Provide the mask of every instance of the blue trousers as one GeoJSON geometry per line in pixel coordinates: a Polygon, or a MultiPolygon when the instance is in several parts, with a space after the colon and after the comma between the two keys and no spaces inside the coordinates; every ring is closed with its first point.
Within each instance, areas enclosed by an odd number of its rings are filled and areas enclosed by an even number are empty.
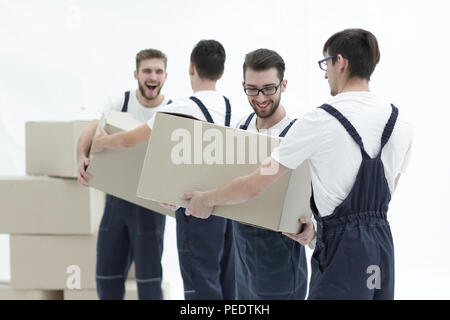
{"type": "Polygon", "coordinates": [[[118,198],[108,195],[98,234],[96,274],[97,292],[100,299],[115,300],[123,299],[125,294],[125,282],[131,263],[135,261],[137,287],[139,299],[147,299],[162,300],[161,284],[162,278],[162,271],[161,260],[163,249],[163,243],[165,223],[165,216],[118,198]]]}
{"type": "Polygon", "coordinates": [[[237,299],[242,300],[301,300],[305,299],[307,287],[307,281],[308,275],[306,258],[304,246],[297,242],[277,232],[248,225],[234,221],[233,228],[236,252],[235,258],[237,291],[237,299]]]}
{"type": "Polygon", "coordinates": [[[176,211],[177,231],[177,243],[181,273],[183,280],[186,300],[206,300],[210,299],[219,300],[234,300],[236,291],[235,280],[233,235],[232,224],[230,220],[221,217],[211,216],[207,219],[200,219],[190,216],[184,214],[185,209],[181,208],[176,211]]]}

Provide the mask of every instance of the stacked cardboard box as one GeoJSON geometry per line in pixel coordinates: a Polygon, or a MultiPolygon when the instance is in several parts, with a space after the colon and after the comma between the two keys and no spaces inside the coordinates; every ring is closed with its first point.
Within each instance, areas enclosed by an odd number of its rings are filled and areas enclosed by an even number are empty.
{"type": "MultiPolygon", "coordinates": [[[[76,145],[80,134],[88,126],[89,121],[73,121],[69,122],[26,122],[26,176],[17,177],[0,177],[0,202],[2,209],[0,216],[0,233],[10,234],[11,281],[0,288],[0,298],[11,299],[84,299],[97,298],[95,276],[97,232],[104,208],[105,197],[103,192],[92,188],[86,188],[78,185],[76,180],[77,174],[76,145]]],[[[135,269],[133,264],[129,271],[126,295],[127,299],[138,298],[135,282],[135,269]]],[[[167,288],[163,293],[167,297],[167,288]]]]}
{"type": "Polygon", "coordinates": [[[63,291],[59,290],[27,290],[13,289],[9,282],[0,283],[0,300],[63,300],[63,291]]]}
{"type": "Polygon", "coordinates": [[[76,179],[76,144],[81,131],[88,125],[88,121],[75,121],[71,122],[26,122],[26,172],[29,176],[0,177],[0,203],[2,208],[0,216],[0,233],[11,234],[10,241],[11,281],[0,289],[0,295],[6,299],[63,299],[63,293],[75,272],[79,271],[81,289],[95,289],[95,260],[96,234],[103,211],[104,203],[104,193],[78,185],[76,179]]]}

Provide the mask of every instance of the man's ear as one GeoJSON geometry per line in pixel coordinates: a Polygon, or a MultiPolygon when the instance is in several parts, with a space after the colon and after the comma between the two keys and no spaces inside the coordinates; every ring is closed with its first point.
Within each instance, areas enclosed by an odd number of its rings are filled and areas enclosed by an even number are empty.
{"type": "Polygon", "coordinates": [[[284,92],[286,89],[288,81],[287,79],[284,79],[281,84],[281,92],[284,92]]]}
{"type": "Polygon", "coordinates": [[[190,61],[189,70],[189,75],[193,76],[195,72],[195,67],[193,63],[191,62],[190,61]]]}
{"type": "Polygon", "coordinates": [[[344,58],[341,54],[338,54],[336,63],[338,64],[338,70],[342,72],[346,72],[348,68],[348,59],[344,58]]]}
{"type": "Polygon", "coordinates": [[[137,74],[137,70],[135,70],[134,73],[134,77],[137,81],[138,79],[137,74]]]}

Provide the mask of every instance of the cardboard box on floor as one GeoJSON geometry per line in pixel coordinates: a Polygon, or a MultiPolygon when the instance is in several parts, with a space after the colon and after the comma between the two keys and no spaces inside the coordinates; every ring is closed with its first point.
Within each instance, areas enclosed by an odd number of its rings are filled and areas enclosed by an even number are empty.
{"type": "MultiPolygon", "coordinates": [[[[179,199],[182,194],[189,191],[212,189],[221,186],[234,178],[252,173],[259,167],[258,157],[261,162],[271,154],[271,150],[281,142],[280,138],[212,124],[171,114],[157,113],[144,162],[136,196],[185,207],[189,201],[179,199]]],[[[290,170],[254,199],[242,204],[216,207],[213,214],[272,230],[294,233],[298,233],[301,226],[297,218],[311,216],[310,204],[311,182],[308,162],[306,161],[294,170],[290,170]]]]}
{"type": "Polygon", "coordinates": [[[29,290],[24,290],[12,289],[9,283],[0,283],[0,301],[5,300],[63,300],[63,290],[35,290],[37,289],[29,290]]]}
{"type": "Polygon", "coordinates": [[[104,203],[104,194],[96,190],[78,185],[76,179],[66,179],[41,176],[14,176],[12,177],[0,177],[0,201],[1,205],[0,222],[0,233],[17,234],[90,234],[97,231],[103,213],[104,203]]]}
{"type": "Polygon", "coordinates": [[[96,248],[97,234],[90,235],[11,235],[10,239],[11,287],[15,289],[46,289],[50,290],[61,289],[68,289],[67,285],[79,280],[82,289],[92,289],[96,288],[95,272],[96,264],[96,248]]]}
{"type": "Polygon", "coordinates": [[[27,122],[25,126],[26,128],[26,173],[32,175],[44,175],[77,178],[77,160],[76,151],[78,139],[81,133],[88,125],[90,121],[39,121],[37,122],[27,122]]]}
{"type": "MultiPolygon", "coordinates": [[[[143,142],[133,147],[120,150],[105,150],[90,156],[91,160],[89,165],[86,171],[93,177],[89,179],[89,185],[94,188],[149,209],[165,215],[174,216],[174,212],[162,207],[157,202],[136,197],[136,192],[148,142],[143,142]]],[[[132,130],[143,124],[140,121],[136,120],[128,113],[110,111],[105,113],[98,125],[97,134],[100,128],[104,128],[108,134],[113,134],[119,132],[132,130]]]]}

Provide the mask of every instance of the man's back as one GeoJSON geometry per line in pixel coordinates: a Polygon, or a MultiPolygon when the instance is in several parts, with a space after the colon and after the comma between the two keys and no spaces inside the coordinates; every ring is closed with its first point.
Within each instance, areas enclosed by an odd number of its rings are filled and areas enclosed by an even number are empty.
{"type": "MultiPolygon", "coordinates": [[[[281,163],[290,168],[296,168],[305,158],[310,160],[312,180],[315,200],[321,216],[329,215],[346,198],[352,187],[362,159],[360,149],[342,125],[332,116],[322,109],[317,109],[304,115],[292,128],[281,145],[289,145],[288,149],[281,147],[279,158],[281,163]]],[[[392,109],[389,103],[385,103],[372,93],[368,92],[346,92],[333,97],[327,104],[333,106],[349,120],[361,137],[366,151],[371,158],[375,157],[379,152],[381,145],[381,136],[385,126],[391,114],[392,109]]],[[[396,176],[404,171],[408,163],[412,138],[412,130],[410,125],[402,119],[401,109],[392,135],[383,150],[382,157],[386,178],[392,194],[396,176]]]]}
{"type": "MultiPolygon", "coordinates": [[[[223,95],[213,90],[205,90],[203,91],[198,91],[192,95],[199,99],[204,104],[211,116],[215,124],[221,125],[225,125],[226,109],[225,100],[223,95]]],[[[204,114],[195,102],[188,98],[184,99],[174,100],[174,102],[161,108],[157,111],[164,112],[182,113],[185,114],[190,115],[198,119],[207,121],[204,114]]],[[[239,120],[240,113],[237,112],[237,107],[236,109],[231,102],[231,116],[230,127],[234,127],[239,120]]],[[[149,128],[152,128],[154,123],[154,117],[148,121],[149,128]]]]}

